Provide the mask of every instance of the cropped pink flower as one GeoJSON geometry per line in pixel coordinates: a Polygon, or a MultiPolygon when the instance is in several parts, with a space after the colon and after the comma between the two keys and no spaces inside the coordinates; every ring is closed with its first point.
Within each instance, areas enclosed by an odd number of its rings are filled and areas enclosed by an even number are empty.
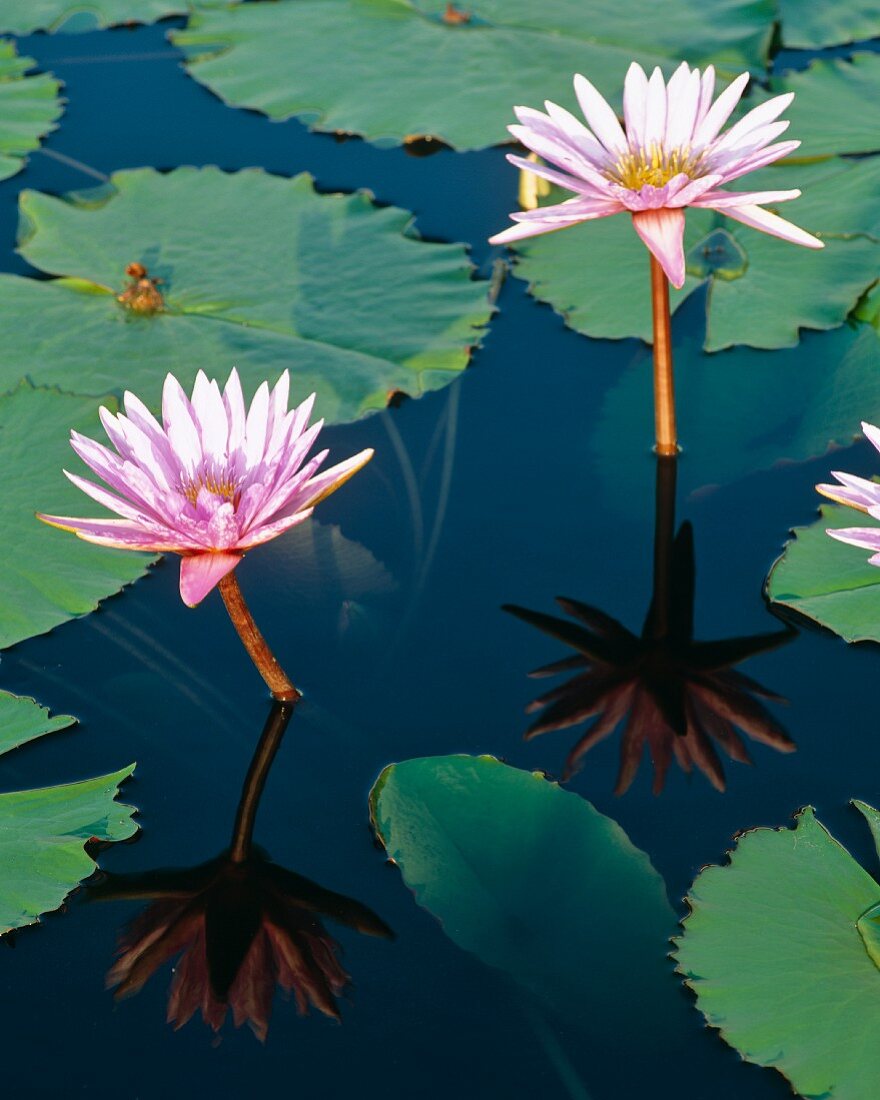
{"type": "MultiPolygon", "coordinates": [[[[832,471],[839,484],[821,484],[816,486],[817,491],[835,502],[846,505],[880,520],[880,483],[868,480],[839,471],[832,471]]],[[[880,528],[876,527],[830,528],[826,533],[839,541],[872,551],[868,563],[880,567],[880,528]]],[[[862,427],[865,436],[879,452],[880,450],[880,428],[863,422],[862,427]]]]}
{"type": "Polygon", "coordinates": [[[682,287],[685,277],[684,237],[685,207],[712,208],[751,227],[807,247],[822,248],[823,242],[761,206],[799,197],[800,190],[733,192],[720,190],[721,186],[789,154],[801,144],[797,141],[774,142],[790,124],[776,119],[791,104],[793,93],[777,96],[756,107],[722,135],[720,131],[743,94],[750,74],[741,74],[713,102],[715,71],[711,65],[702,73],[682,62],[667,84],[658,67],[649,79],[641,67],[633,62],[625,78],[623,128],[613,110],[586,77],[575,75],[574,88],[589,129],[567,110],[546,101],[546,114],[526,107],[513,108],[521,125],[509,126],[510,134],[556,168],[533,163],[514,154],[507,157],[512,164],[576,193],[575,197],[556,205],[510,214],[516,224],[489,239],[492,244],[508,243],[622,212],[631,213],[635,230],[663,268],[673,286],[682,287]]]}
{"type": "Polygon", "coordinates": [[[125,416],[100,408],[101,421],[116,452],[72,430],[70,442],[75,452],[114,492],[64,470],[70,481],[121,519],[92,519],[39,515],[44,522],[73,532],[86,541],[110,547],[159,552],[181,554],[180,593],[185,603],[195,607],[240,561],[246,550],[268,541],[308,518],[319,501],[336,490],[373,456],[369,449],[319,474],[327,453],[326,449],[305,462],[324,422],[308,426],[315,394],[288,411],[289,376],[286,370],[271,392],[264,381],[247,410],[237,372],[233,368],[222,394],[217,383],[199,370],[190,401],[172,374],[164,382],[161,425],[138,398],[127,391],[124,396],[125,416]]]}

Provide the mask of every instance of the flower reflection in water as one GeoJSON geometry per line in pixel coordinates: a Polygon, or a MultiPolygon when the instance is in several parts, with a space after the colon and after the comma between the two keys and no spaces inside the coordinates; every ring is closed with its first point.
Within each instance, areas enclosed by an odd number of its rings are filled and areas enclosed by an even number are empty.
{"type": "Polygon", "coordinates": [[[661,793],[672,757],[689,774],[695,765],[718,791],[725,790],[725,775],[716,745],[735,761],[751,763],[741,732],[781,752],[794,752],[795,745],[761,700],[785,701],[733,667],[742,661],[790,641],[797,633],[791,629],[712,642],[693,640],[695,577],[693,531],[686,521],[675,534],[676,457],[658,457],[653,597],[639,637],[602,611],[573,599],[559,597],[557,602],[576,622],[509,604],[505,609],[574,649],[577,653],[532,672],[536,678],[575,670],[576,676],[534,700],[526,711],[542,713],[526,733],[526,738],[596,719],[567,756],[564,779],[579,771],[586,753],[624,722],[616,794],[623,794],[633,782],[647,741],[654,769],[653,793],[661,793]]]}
{"type": "Polygon", "coordinates": [[[179,955],[169,996],[167,1019],[176,1029],[188,1022],[199,1009],[211,1029],[219,1031],[230,1008],[236,1028],[246,1021],[261,1042],[267,1035],[275,986],[294,996],[299,1013],[306,1014],[311,1006],[330,1017],[339,1018],[337,999],[349,984],[349,976],[340,964],[338,944],[325,929],[321,918],[328,918],[369,935],[392,939],[392,930],[367,907],[273,863],[254,849],[251,841],[257,807],[270,768],[292,713],[291,704],[275,703],[250,768],[238,810],[232,846],[221,857],[191,869],[160,870],[138,875],[107,875],[91,892],[97,899],[148,898],[152,903],[133,920],[121,937],[117,960],[107,976],[108,988],[115,987],[117,999],[137,993],[162,965],[179,955]]]}

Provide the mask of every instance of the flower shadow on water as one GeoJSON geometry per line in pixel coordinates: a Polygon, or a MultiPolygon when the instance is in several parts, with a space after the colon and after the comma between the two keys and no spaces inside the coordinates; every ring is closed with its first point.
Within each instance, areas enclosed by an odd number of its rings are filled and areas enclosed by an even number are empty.
{"type": "Polygon", "coordinates": [[[341,1018],[337,998],[347,990],[351,979],[340,963],[340,947],[321,922],[324,917],[368,935],[392,939],[393,931],[369,908],[274,863],[252,845],[254,822],[265,782],[293,711],[291,704],[274,703],[252,761],[239,804],[232,843],[228,851],[194,868],[158,870],[135,875],[104,875],[89,892],[93,900],[149,899],[151,903],[130,922],[121,935],[116,960],[106,978],[118,999],[138,993],[161,966],[179,956],[169,994],[167,1020],[178,1030],[200,1010],[205,1023],[218,1033],[230,1009],[236,1028],[247,1023],[260,1042],[267,1038],[275,986],[294,997],[299,1014],[306,1015],[311,1007],[334,1019],[341,1018]]]}
{"type": "Polygon", "coordinates": [[[695,558],[692,525],[685,521],[675,534],[676,456],[657,457],[653,595],[640,635],[636,635],[605,612],[574,599],[558,596],[557,603],[572,619],[565,619],[513,605],[504,605],[508,611],[574,649],[577,653],[531,672],[534,678],[574,671],[576,676],[533,700],[526,712],[542,712],[525,734],[526,739],[595,719],[567,756],[563,779],[568,779],[581,768],[586,753],[623,723],[619,770],[615,793],[624,794],[635,777],[647,742],[654,769],[653,793],[660,794],[673,756],[687,774],[697,767],[717,790],[725,791],[726,782],[718,747],[733,761],[752,763],[740,732],[785,754],[797,747],[763,701],[786,701],[733,667],[745,660],[790,642],[798,633],[792,628],[755,635],[708,642],[694,640],[695,558]]]}

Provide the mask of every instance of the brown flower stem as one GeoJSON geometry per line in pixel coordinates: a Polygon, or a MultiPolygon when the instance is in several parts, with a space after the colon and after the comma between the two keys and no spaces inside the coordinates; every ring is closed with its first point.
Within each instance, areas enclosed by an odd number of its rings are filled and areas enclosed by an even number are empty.
{"type": "Polygon", "coordinates": [[[667,277],[653,253],[650,257],[652,298],[655,419],[656,452],[661,455],[672,455],[678,452],[675,413],[672,352],[670,327],[669,286],[667,277]]]}
{"type": "Polygon", "coordinates": [[[233,624],[254,664],[270,690],[274,699],[287,702],[296,702],[301,694],[287,676],[272,653],[257,626],[244,600],[234,570],[219,582],[219,591],[233,624]]]}
{"type": "Polygon", "coordinates": [[[245,862],[251,855],[253,830],[259,804],[269,772],[299,697],[287,702],[274,702],[248,770],[237,811],[229,857],[232,862],[239,863],[245,862]]]}

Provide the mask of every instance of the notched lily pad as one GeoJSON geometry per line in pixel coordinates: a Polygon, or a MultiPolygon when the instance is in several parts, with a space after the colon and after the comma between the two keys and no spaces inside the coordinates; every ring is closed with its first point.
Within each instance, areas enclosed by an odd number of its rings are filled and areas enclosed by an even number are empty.
{"type": "Polygon", "coordinates": [[[880,970],[880,904],[874,906],[861,916],[857,922],[857,927],[869,956],[880,970]]]}
{"type": "MultiPolygon", "coordinates": [[[[151,23],[169,16],[187,14],[192,8],[191,0],[3,0],[0,16],[0,33],[28,34],[38,30],[70,32],[85,32],[114,25],[151,23]]],[[[220,3],[231,6],[240,0],[197,0],[202,7],[220,3]]]]}
{"type": "Polygon", "coordinates": [[[584,71],[604,94],[619,99],[626,67],[634,59],[649,67],[660,63],[669,73],[684,56],[693,64],[718,63],[723,80],[747,68],[764,69],[776,11],[770,0],[667,0],[662,6],[630,0],[545,0],[540,5],[522,0],[477,0],[446,6],[443,0],[267,0],[193,15],[185,31],[171,31],[171,40],[185,52],[190,73],[230,105],[255,109],[279,120],[298,116],[318,130],[357,133],[371,140],[399,143],[413,135],[431,135],[459,149],[481,148],[506,141],[512,103],[541,103],[546,97],[573,107],[572,74],[584,71]]]}
{"type": "Polygon", "coordinates": [[[333,423],[385,405],[392,391],[415,395],[451,382],[465,366],[491,314],[486,282],[475,281],[464,246],[423,242],[412,229],[412,215],[398,208],[378,208],[366,193],[318,195],[308,174],[286,179],[255,170],[227,173],[215,168],[180,168],[164,175],[149,169],[116,173],[107,188],[59,199],[28,190],[21,197],[20,253],[34,266],[60,278],[44,281],[0,275],[0,325],[7,334],[0,383],[7,388],[24,375],[37,384],[96,394],[130,389],[155,406],[165,371],[173,371],[187,388],[200,366],[223,376],[236,364],[248,389],[290,367],[295,393],[318,392],[318,413],[333,423]],[[160,309],[134,311],[116,299],[132,281],[152,281],[162,300],[160,309]]]}
{"type": "MultiPolygon", "coordinates": [[[[687,276],[682,290],[670,292],[673,311],[701,286],[707,284],[705,350],[716,351],[741,344],[770,349],[796,346],[804,329],[831,329],[843,323],[875,280],[880,266],[880,157],[854,161],[834,157],[819,164],[774,166],[749,175],[743,182],[754,190],[802,189],[802,198],[780,205],[777,212],[825,240],[823,251],[803,248],[754,230],[710,210],[687,210],[685,237],[687,276]],[[702,253],[708,243],[724,246],[714,262],[702,253]]],[[[629,215],[620,214],[517,243],[514,274],[528,281],[531,294],[551,305],[577,332],[601,338],[639,337],[649,343],[652,333],[647,252],[634,232],[629,215]]],[[[556,203],[569,194],[554,188],[543,204],[556,203]]]]}
{"type": "MultiPolygon", "coordinates": [[[[869,551],[840,542],[826,534],[829,528],[856,527],[880,527],[880,522],[851,508],[839,505],[823,505],[820,509],[820,518],[811,525],[794,529],[792,538],[771,570],[766,583],[767,593],[772,601],[787,607],[831,630],[848,642],[871,640],[880,642],[880,568],[868,564],[869,551]]],[[[880,407],[879,395],[863,408],[880,407]]]]}
{"type": "MultiPolygon", "coordinates": [[[[80,466],[68,443],[71,427],[92,435],[100,434],[96,399],[39,389],[23,382],[16,390],[0,398],[0,467],[5,471],[2,527],[0,531],[0,559],[5,564],[0,577],[0,649],[47,631],[73,617],[92,611],[100,601],[141,576],[153,558],[145,554],[103,549],[41,524],[34,515],[38,510],[61,515],[80,515],[84,497],[63,475],[62,468],[76,469],[80,466]]],[[[75,342],[70,334],[57,333],[55,338],[75,342]]],[[[112,398],[103,402],[115,409],[112,398]]]]}
{"type": "MultiPolygon", "coordinates": [[[[0,935],[37,921],[41,915],[59,908],[69,893],[95,870],[95,863],[84,847],[90,841],[112,842],[130,838],[138,829],[132,819],[134,808],[114,801],[120,785],[133,773],[133,765],[113,774],[56,787],[0,794],[0,935]]],[[[31,700],[0,691],[0,755],[55,730],[71,726],[76,720],[68,716],[50,717],[48,711],[31,700]]]]}
{"type": "MultiPolygon", "coordinates": [[[[679,971],[696,994],[697,1004],[709,1023],[747,1060],[780,1071],[801,1096],[842,1100],[874,1100],[880,1075],[880,1050],[875,1040],[880,1021],[880,975],[867,946],[866,935],[874,943],[875,927],[868,927],[880,901],[880,886],[806,809],[798,815],[795,829],[757,829],[741,835],[726,867],[710,866],[698,874],[687,900],[691,910],[676,948],[679,971]]],[[[880,834],[880,814],[865,803],[854,803],[868,822],[876,843],[880,834]]]]}
{"type": "MultiPolygon", "coordinates": [[[[770,88],[772,94],[794,91],[795,99],[784,115],[791,121],[790,133],[804,142],[795,155],[801,159],[843,154],[870,153],[880,151],[880,133],[872,106],[880,100],[880,54],[863,52],[856,54],[850,59],[815,59],[806,70],[793,72],[771,79],[770,88]]],[[[843,11],[848,5],[839,4],[838,9],[843,11]]],[[[880,33],[880,19],[876,19],[879,28],[873,33],[880,33]]],[[[804,5],[806,11],[813,5],[804,5]]]]}
{"type": "Polygon", "coordinates": [[[27,153],[38,148],[42,138],[56,128],[55,124],[63,110],[59,83],[50,73],[27,74],[36,64],[31,58],[18,56],[14,41],[0,41],[0,180],[10,177],[23,168],[27,153]]]}

